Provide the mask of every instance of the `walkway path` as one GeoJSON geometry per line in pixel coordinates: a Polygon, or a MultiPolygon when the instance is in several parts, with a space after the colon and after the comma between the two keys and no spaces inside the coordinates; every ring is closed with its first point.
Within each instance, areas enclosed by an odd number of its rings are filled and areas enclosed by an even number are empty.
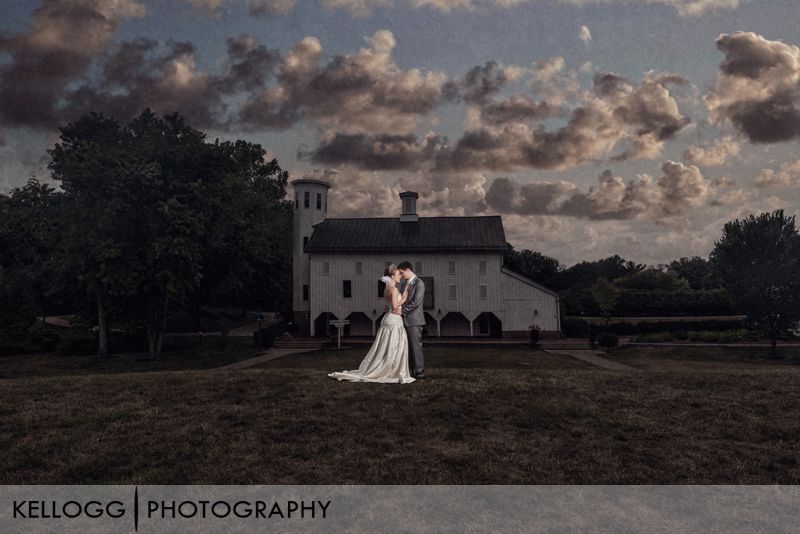
{"type": "Polygon", "coordinates": [[[588,350],[570,350],[561,349],[557,350],[545,350],[545,352],[561,355],[566,355],[605,369],[621,371],[639,371],[641,370],[621,363],[612,361],[600,356],[605,354],[605,352],[588,350]]]}
{"type": "Polygon", "coordinates": [[[297,353],[310,352],[319,349],[313,348],[308,349],[288,348],[273,348],[259,356],[243,360],[217,368],[214,370],[233,369],[241,369],[253,367],[269,361],[283,357],[288,355],[297,353]]]}

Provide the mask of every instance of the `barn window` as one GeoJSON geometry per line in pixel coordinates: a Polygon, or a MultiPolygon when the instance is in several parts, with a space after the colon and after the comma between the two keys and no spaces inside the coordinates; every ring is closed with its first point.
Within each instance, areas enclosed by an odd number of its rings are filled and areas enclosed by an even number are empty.
{"type": "Polygon", "coordinates": [[[383,298],[384,290],[385,292],[386,285],[385,283],[379,280],[378,283],[378,296],[379,298],[383,298]]]}
{"type": "Polygon", "coordinates": [[[488,297],[488,289],[487,285],[480,285],[480,298],[483,299],[487,299],[488,297]]]}
{"type": "Polygon", "coordinates": [[[422,263],[421,261],[417,261],[416,263],[415,261],[415,273],[422,273],[422,263]]]}
{"type": "Polygon", "coordinates": [[[304,284],[303,287],[303,301],[308,301],[309,299],[309,286],[306,284],[304,284]]]}
{"type": "Polygon", "coordinates": [[[308,236],[304,236],[303,239],[303,250],[305,251],[306,248],[309,240],[309,238],[308,236]]]}
{"type": "Polygon", "coordinates": [[[486,261],[480,261],[479,264],[479,274],[483,275],[487,274],[487,265],[486,261]]]}
{"type": "Polygon", "coordinates": [[[330,266],[329,262],[323,262],[323,270],[322,274],[325,275],[329,275],[330,273],[330,266]]]}
{"type": "Polygon", "coordinates": [[[309,208],[310,206],[310,192],[306,191],[304,194],[304,208],[309,208]]]}
{"type": "Polygon", "coordinates": [[[455,261],[449,261],[448,264],[448,273],[451,274],[455,274],[456,270],[456,266],[455,261]]]}
{"type": "Polygon", "coordinates": [[[452,299],[456,299],[456,286],[454,285],[449,285],[449,298],[452,299]]]}
{"type": "Polygon", "coordinates": [[[295,207],[296,209],[299,208],[299,192],[296,192],[295,195],[295,207]]]}
{"type": "Polygon", "coordinates": [[[363,268],[362,263],[363,262],[359,261],[355,263],[355,273],[361,275],[359,274],[363,274],[363,268]]]}
{"type": "Polygon", "coordinates": [[[349,299],[352,298],[352,285],[350,280],[343,280],[343,298],[349,299]]]}
{"type": "Polygon", "coordinates": [[[316,202],[316,207],[317,209],[321,209],[322,207],[322,195],[321,193],[317,193],[316,202]]]}

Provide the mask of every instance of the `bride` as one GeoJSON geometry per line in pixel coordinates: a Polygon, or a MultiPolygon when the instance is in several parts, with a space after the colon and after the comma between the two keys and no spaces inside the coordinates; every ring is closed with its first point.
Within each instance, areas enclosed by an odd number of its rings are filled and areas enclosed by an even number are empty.
{"type": "Polygon", "coordinates": [[[386,269],[382,280],[387,284],[382,297],[387,300],[389,311],[384,315],[374,341],[369,351],[357,370],[329,373],[328,376],[340,380],[367,382],[392,383],[408,383],[416,381],[410,374],[408,359],[408,341],[400,309],[407,298],[407,287],[405,292],[400,294],[397,286],[402,276],[396,266],[392,264],[386,269]]]}

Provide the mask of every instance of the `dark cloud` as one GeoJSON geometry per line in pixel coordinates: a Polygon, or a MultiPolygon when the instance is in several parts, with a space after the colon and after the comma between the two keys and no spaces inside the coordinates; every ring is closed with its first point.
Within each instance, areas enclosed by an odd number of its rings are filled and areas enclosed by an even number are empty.
{"type": "Polygon", "coordinates": [[[496,61],[488,61],[484,65],[473,67],[465,76],[461,84],[461,88],[464,100],[469,103],[474,103],[483,101],[489,97],[497,94],[508,81],[508,77],[505,70],[496,61]]]}
{"type": "Polygon", "coordinates": [[[627,183],[607,170],[600,174],[597,185],[591,187],[585,192],[580,192],[574,184],[567,182],[534,182],[523,184],[508,178],[496,178],[486,191],[485,199],[488,206],[500,213],[520,215],[558,215],[595,220],[628,220],[641,218],[658,219],[684,214],[701,205],[708,196],[711,186],[696,166],[686,166],[679,162],[669,161],[662,164],[662,174],[657,180],[647,175],[641,175],[627,183]]]}
{"type": "MultiPolygon", "coordinates": [[[[553,107],[538,103],[525,96],[513,97],[499,103],[482,103],[481,116],[486,124],[464,134],[450,150],[443,151],[437,156],[436,168],[440,170],[469,168],[502,171],[530,168],[563,170],[584,163],[604,158],[616,147],[624,142],[629,146],[612,158],[616,160],[657,157],[665,141],[673,138],[690,123],[690,119],[682,115],[675,100],[665,85],[676,82],[672,77],[653,78],[646,76],[639,85],[613,74],[597,76],[594,85],[594,94],[585,97],[570,113],[567,123],[559,128],[548,130],[541,125],[528,125],[523,118],[536,119],[560,114],[564,106],[553,107]]],[[[549,71],[557,72],[561,67],[557,65],[549,71]]]]}
{"type": "Polygon", "coordinates": [[[420,141],[415,135],[393,135],[385,134],[377,135],[336,133],[333,138],[317,147],[311,154],[298,154],[309,158],[314,162],[332,165],[350,164],[362,169],[371,170],[413,170],[419,168],[440,147],[442,141],[437,135],[430,135],[420,141]]]}
{"type": "Polygon", "coordinates": [[[94,58],[108,46],[121,20],[125,18],[143,16],[145,12],[144,6],[136,0],[45,0],[32,13],[28,28],[21,33],[0,39],[0,51],[9,54],[11,60],[0,67],[0,121],[5,127],[22,126],[33,126],[41,128],[52,128],[60,122],[60,108],[62,92],[71,83],[82,76],[94,58]]]}
{"type": "Polygon", "coordinates": [[[752,32],[741,32],[730,35],[722,35],[716,40],[717,48],[726,55],[720,64],[715,83],[705,100],[712,118],[718,122],[729,122],[752,142],[761,143],[772,143],[800,137],[800,86],[797,81],[800,76],[800,48],[777,41],[772,41],[752,32]]]}
{"type": "Polygon", "coordinates": [[[251,16],[275,17],[285,15],[292,11],[296,5],[297,0],[251,0],[248,5],[248,9],[251,16]]]}
{"type": "Polygon", "coordinates": [[[105,112],[122,120],[130,119],[147,106],[160,113],[180,112],[189,122],[198,127],[217,126],[224,109],[221,91],[217,85],[226,85],[215,78],[197,70],[194,61],[195,48],[191,43],[168,41],[162,50],[155,41],[145,39],[118,44],[105,57],[98,80],[88,81],[78,88],[65,95],[65,114],[77,116],[93,111],[105,112]]]}
{"type": "Polygon", "coordinates": [[[238,37],[226,39],[228,56],[229,59],[227,73],[218,79],[216,84],[219,89],[226,93],[233,93],[239,91],[253,91],[263,89],[273,74],[280,61],[280,52],[276,49],[267,49],[264,45],[259,43],[250,34],[243,34],[238,37]]]}

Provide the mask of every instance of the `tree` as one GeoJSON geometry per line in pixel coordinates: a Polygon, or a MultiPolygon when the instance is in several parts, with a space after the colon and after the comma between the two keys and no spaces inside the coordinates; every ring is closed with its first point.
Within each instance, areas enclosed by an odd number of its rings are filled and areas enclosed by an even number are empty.
{"type": "Polygon", "coordinates": [[[134,293],[139,281],[130,266],[138,264],[138,251],[132,246],[129,234],[136,228],[128,222],[134,214],[130,199],[137,197],[130,185],[139,169],[133,168],[128,157],[129,141],[116,119],[93,113],[60,129],[60,143],[50,150],[52,178],[61,182],[64,193],[64,236],[59,249],[63,271],[71,273],[83,292],[95,302],[99,335],[98,356],[108,357],[108,321],[113,299],[134,293]]]}
{"type": "Polygon", "coordinates": [[[2,275],[2,307],[9,317],[2,317],[4,326],[12,322],[27,323],[30,310],[34,310],[44,321],[53,296],[51,286],[56,266],[52,255],[60,236],[61,194],[52,187],[32,178],[24,186],[13,189],[8,196],[0,195],[0,271],[2,275]]]}
{"type": "Polygon", "coordinates": [[[654,290],[660,290],[673,291],[689,289],[689,284],[686,279],[679,278],[675,272],[671,271],[665,271],[655,268],[646,268],[646,269],[618,278],[614,281],[614,285],[623,289],[654,290]]]}
{"type": "Polygon", "coordinates": [[[527,249],[517,250],[509,244],[507,249],[504,253],[504,265],[508,268],[530,279],[546,286],[550,285],[555,275],[561,271],[562,267],[557,259],[527,249]]]}
{"type": "Polygon", "coordinates": [[[192,298],[195,314],[204,303],[215,302],[240,305],[243,309],[251,304],[263,308],[285,310],[290,304],[291,292],[291,229],[292,203],[285,199],[288,173],[282,170],[275,159],[265,160],[266,152],[260,145],[241,141],[212,144],[213,162],[209,165],[220,178],[215,185],[216,192],[204,209],[210,223],[204,241],[203,280],[192,298]]]}
{"type": "Polygon", "coordinates": [[[129,323],[146,331],[150,355],[159,357],[168,314],[189,300],[202,304],[217,290],[236,295],[244,303],[268,285],[262,279],[285,281],[281,287],[270,287],[274,294],[288,291],[291,259],[290,204],[284,200],[287,175],[274,160],[266,162],[266,151],[258,145],[242,142],[206,144],[204,133],[189,126],[178,113],[158,117],[147,109],[122,128],[115,120],[94,113],[62,129],[61,141],[51,152],[53,177],[61,181],[69,214],[63,252],[68,270],[78,276],[84,292],[96,302],[100,338],[98,352],[102,356],[108,355],[108,322],[112,309],[129,323]]]}
{"type": "Polygon", "coordinates": [[[669,270],[681,278],[686,279],[692,289],[696,290],[705,289],[717,289],[722,287],[722,282],[712,263],[708,260],[695,256],[691,258],[683,257],[678,260],[672,261],[669,265],[669,270]]]}
{"type": "Polygon", "coordinates": [[[182,302],[187,294],[201,282],[202,236],[207,226],[207,218],[203,210],[207,197],[215,193],[215,174],[207,170],[208,148],[205,142],[205,134],[189,126],[179,114],[169,114],[160,119],[147,109],[124,128],[128,151],[125,155],[129,171],[123,178],[126,196],[111,201],[131,207],[124,221],[118,221],[127,228],[126,242],[136,251],[136,262],[127,266],[127,274],[136,284],[136,291],[122,299],[128,319],[145,328],[150,356],[160,356],[166,322],[170,308],[182,302]]]}
{"type": "Polygon", "coordinates": [[[619,297],[620,291],[616,286],[604,278],[600,278],[591,288],[591,292],[606,320],[613,310],[619,297]]]}
{"type": "Polygon", "coordinates": [[[795,218],[785,216],[782,209],[771,213],[764,213],[741,220],[737,219],[724,225],[722,238],[716,242],[710,258],[740,310],[746,314],[751,323],[764,332],[771,341],[773,355],[777,355],[777,339],[795,326],[800,319],[800,237],[795,226],[795,218]]]}
{"type": "Polygon", "coordinates": [[[602,278],[610,281],[645,269],[645,265],[626,260],[616,255],[607,258],[591,262],[581,262],[561,271],[554,278],[553,289],[580,288],[589,288],[602,278]]]}

